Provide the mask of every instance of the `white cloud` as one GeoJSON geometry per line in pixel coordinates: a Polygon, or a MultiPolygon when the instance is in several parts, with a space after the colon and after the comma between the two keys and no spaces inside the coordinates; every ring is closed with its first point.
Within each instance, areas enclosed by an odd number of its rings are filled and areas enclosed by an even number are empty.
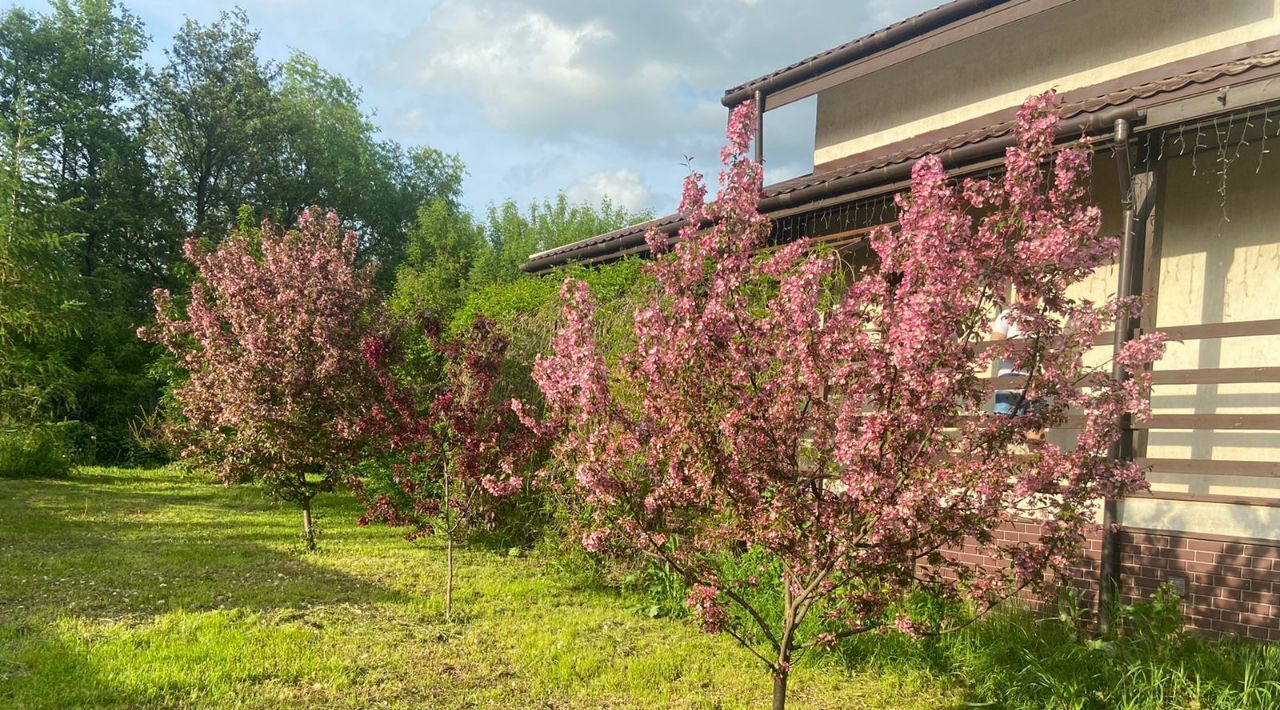
{"type": "Polygon", "coordinates": [[[566,189],[565,193],[570,202],[596,204],[606,197],[615,205],[631,211],[638,210],[649,206],[650,194],[638,172],[629,169],[596,172],[579,180],[566,189]]]}
{"type": "Polygon", "coordinates": [[[597,69],[579,60],[580,51],[588,44],[610,40],[612,33],[598,22],[587,22],[577,26],[562,26],[540,11],[507,7],[497,3],[444,2],[435,10],[428,25],[401,51],[402,68],[421,85],[475,95],[495,123],[518,122],[521,116],[542,110],[548,98],[571,102],[587,101],[607,88],[607,78],[597,69]]]}
{"type": "MultiPolygon", "coordinates": [[[[401,39],[387,48],[378,82],[404,98],[402,118],[406,126],[421,126],[421,135],[440,148],[460,151],[471,167],[471,187],[520,198],[550,195],[570,184],[584,192],[610,174],[616,198],[643,193],[655,201],[640,205],[663,212],[684,174],[681,158],[692,155],[699,170],[714,175],[726,114],[719,101],[724,89],[854,38],[933,4],[935,0],[876,0],[793,2],[786,0],[647,0],[643,2],[583,2],[579,0],[440,0],[424,22],[407,25],[401,39]],[[622,181],[617,166],[625,166],[643,180],[622,181]],[[537,165],[537,171],[512,169],[520,164],[537,165]],[[484,154],[486,166],[473,159],[484,154]]],[[[766,152],[771,175],[806,171],[812,153],[813,121],[811,108],[789,116],[787,109],[768,114],[766,152]]]]}
{"type": "MultiPolygon", "coordinates": [[[[610,184],[615,200],[644,199],[639,205],[662,213],[674,209],[684,175],[683,156],[693,156],[697,169],[714,176],[726,116],[718,101],[723,90],[859,36],[935,4],[942,0],[423,0],[381,0],[363,5],[340,0],[130,0],[125,4],[143,17],[154,40],[146,55],[153,64],[164,64],[163,52],[186,15],[207,23],[235,4],[245,8],[262,38],[259,49],[264,57],[281,61],[293,47],[315,56],[325,68],[347,75],[364,88],[364,98],[387,136],[407,145],[425,144],[462,155],[468,166],[465,201],[474,210],[509,197],[523,203],[552,195],[569,185],[610,184]],[[620,177],[620,166],[640,179],[620,177]]],[[[766,165],[771,178],[805,170],[812,152],[813,114],[786,108],[767,114],[766,165]]],[[[42,13],[48,10],[48,0],[9,0],[42,13]]]]}

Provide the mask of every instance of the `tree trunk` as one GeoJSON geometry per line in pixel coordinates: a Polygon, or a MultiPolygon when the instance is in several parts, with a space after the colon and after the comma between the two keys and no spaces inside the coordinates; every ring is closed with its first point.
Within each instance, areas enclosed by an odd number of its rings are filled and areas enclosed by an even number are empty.
{"type": "Polygon", "coordinates": [[[451,620],[451,607],[454,566],[453,559],[453,543],[452,534],[446,533],[446,557],[447,565],[445,595],[445,609],[446,621],[451,620]]]}
{"type": "Polygon", "coordinates": [[[787,682],[790,668],[790,657],[793,646],[795,630],[803,620],[807,607],[803,601],[798,601],[793,594],[790,577],[784,572],[783,576],[784,598],[784,616],[778,648],[778,656],[774,669],[773,710],[784,710],[786,703],[787,682]]]}
{"type": "Polygon", "coordinates": [[[306,497],[301,500],[303,527],[303,531],[305,544],[307,551],[314,551],[316,547],[312,517],[311,506],[311,497],[306,497]]]}

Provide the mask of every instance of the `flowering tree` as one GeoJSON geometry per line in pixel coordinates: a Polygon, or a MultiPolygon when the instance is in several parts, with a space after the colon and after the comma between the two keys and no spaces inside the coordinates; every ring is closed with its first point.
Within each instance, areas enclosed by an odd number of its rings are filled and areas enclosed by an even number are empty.
{"type": "Polygon", "coordinates": [[[371,285],[372,267],[356,265],[357,234],[342,229],[337,215],[313,207],[300,217],[297,231],[286,231],[265,222],[259,232],[233,234],[211,251],[192,238],[185,245],[185,254],[198,273],[184,317],[178,313],[167,290],[155,291],[157,324],[139,330],[140,337],[164,344],[176,357],[187,378],[174,388],[184,420],[179,427],[185,455],[214,468],[225,482],[259,478],[272,494],[301,506],[306,547],[316,548],[310,503],[319,492],[331,490],[361,453],[359,423],[377,386],[361,358],[360,346],[365,335],[365,318],[376,294],[371,285]]]}
{"type": "Polygon", "coordinates": [[[509,407],[494,396],[508,343],[492,321],[478,314],[470,328],[454,337],[444,336],[439,322],[425,315],[419,323],[433,352],[441,359],[440,378],[398,377],[395,367],[401,356],[396,351],[398,339],[388,336],[370,337],[362,349],[383,390],[382,402],[375,406],[362,425],[402,458],[391,469],[394,490],[372,493],[357,481],[354,488],[368,510],[359,522],[363,525],[378,519],[390,525],[411,525],[409,539],[435,533],[444,536],[446,547],[445,614],[451,616],[454,567],[453,550],[456,539],[467,530],[494,524],[501,504],[528,490],[531,482],[523,475],[540,450],[535,433],[521,424],[509,407]]]}
{"type": "MultiPolygon", "coordinates": [[[[617,368],[608,368],[595,342],[594,306],[584,285],[568,279],[562,288],[564,319],[549,355],[536,361],[535,377],[548,402],[548,419],[535,425],[561,431],[555,454],[568,465],[595,510],[596,527],[583,536],[589,551],[646,554],[673,567],[692,585],[688,603],[705,629],[728,632],[750,649],[774,676],[774,707],[784,706],[789,668],[803,650],[883,627],[915,634],[940,633],[948,622],[913,619],[902,611],[912,589],[927,588],[949,599],[970,598],[980,613],[1028,585],[1039,586],[1074,559],[1099,500],[1145,485],[1139,467],[1107,457],[1123,413],[1145,416],[1149,379],[1142,369],[1163,351],[1156,337],[1129,342],[1116,357],[1131,376],[1120,382],[1103,377],[1080,356],[1119,313],[1135,310],[1135,302],[1093,304],[1070,296],[1067,289],[1113,257],[1119,241],[1099,235],[1100,211],[1085,201],[1090,155],[1084,146],[1053,152],[1057,118],[1051,94],[1032,99],[1017,114],[1017,145],[1008,150],[1004,176],[950,185],[936,156],[916,162],[910,194],[899,197],[900,223],[870,236],[876,264],[847,279],[838,256],[802,240],[761,255],[771,224],[757,211],[760,167],[746,157],[754,108],[741,106],[731,116],[718,193],[710,202],[696,172],[685,183],[681,208],[687,220],[675,248],[651,264],[659,295],[634,315],[635,352],[617,368]],[[981,377],[996,357],[1010,358],[1029,376],[1021,386],[1026,406],[1014,417],[981,412],[990,392],[981,377]],[[980,343],[996,306],[1012,286],[1030,299],[1009,315],[1026,337],[986,347],[980,343]],[[1027,446],[1027,431],[1063,425],[1073,409],[1084,423],[1075,447],[1027,446]],[[1041,521],[1035,542],[1001,543],[992,531],[1015,517],[1041,521]],[[998,564],[969,564],[954,553],[961,545],[975,548],[998,564]]],[[[660,253],[665,242],[654,233],[649,246],[660,253]]]]}

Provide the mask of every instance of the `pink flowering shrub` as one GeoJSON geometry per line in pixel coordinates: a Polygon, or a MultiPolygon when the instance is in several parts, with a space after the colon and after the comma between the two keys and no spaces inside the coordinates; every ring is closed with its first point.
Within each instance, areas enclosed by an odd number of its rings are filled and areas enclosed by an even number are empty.
{"type": "Polygon", "coordinates": [[[301,506],[306,547],[316,547],[310,505],[317,493],[334,488],[361,454],[360,421],[376,388],[360,354],[367,315],[376,295],[371,285],[372,267],[357,265],[357,234],[342,229],[337,215],[313,207],[300,216],[297,230],[288,232],[266,222],[256,234],[232,234],[211,250],[192,238],[185,244],[185,254],[198,273],[183,315],[165,290],[155,292],[156,324],[139,330],[139,336],[162,344],[173,353],[186,378],[173,389],[183,417],[175,436],[184,444],[183,455],[212,468],[227,484],[251,478],[260,480],[270,493],[301,506]]]}
{"type": "Polygon", "coordinates": [[[456,336],[445,336],[438,321],[424,315],[418,324],[438,361],[438,377],[422,377],[415,367],[402,367],[404,355],[400,350],[404,339],[389,335],[370,337],[363,345],[364,356],[383,391],[380,399],[362,425],[396,459],[391,468],[392,492],[370,494],[358,479],[352,483],[367,512],[359,521],[361,525],[376,521],[412,528],[407,539],[439,533],[446,541],[445,612],[451,616],[454,543],[464,532],[496,526],[506,503],[530,490],[531,483],[526,474],[545,447],[532,431],[521,424],[510,407],[495,396],[508,343],[492,321],[478,314],[469,328],[456,336]]]}
{"type": "MultiPolygon", "coordinates": [[[[1100,499],[1144,486],[1141,469],[1109,458],[1120,414],[1146,415],[1150,381],[1143,368],[1163,352],[1160,340],[1148,336],[1129,344],[1118,358],[1131,377],[1120,383],[1085,365],[1081,355],[1131,302],[1092,303],[1070,296],[1067,289],[1113,258],[1119,240],[1099,235],[1100,209],[1085,202],[1090,158],[1087,147],[1052,148],[1058,119],[1051,94],[1030,99],[1017,115],[1017,138],[1000,177],[951,184],[936,156],[916,162],[910,193],[899,196],[900,223],[870,236],[876,264],[848,278],[838,255],[799,241],[762,255],[771,223],[757,211],[761,168],[747,157],[754,108],[742,105],[732,113],[717,194],[711,199],[696,172],[685,183],[681,209],[687,220],[675,247],[647,267],[659,294],[634,314],[635,351],[618,367],[608,367],[596,343],[595,306],[584,284],[570,279],[563,284],[563,321],[549,354],[537,360],[534,376],[547,400],[547,419],[529,424],[560,435],[554,453],[589,499],[596,524],[583,543],[598,552],[643,553],[676,569],[692,586],[688,604],[707,628],[730,633],[758,656],[775,677],[775,704],[783,702],[790,663],[805,649],[876,629],[895,629],[918,636],[944,630],[900,613],[909,594],[924,587],[949,599],[970,599],[978,614],[1027,586],[1040,586],[1074,560],[1100,499]],[[1018,417],[983,412],[991,394],[982,379],[996,356],[1012,359],[1029,377],[1022,391],[1041,405],[1018,417]],[[995,310],[1011,286],[1034,300],[1011,314],[1026,338],[981,346],[995,310]],[[1064,425],[1070,411],[1083,418],[1077,446],[1027,445],[1027,431],[1064,425]],[[1040,537],[1033,542],[998,543],[991,532],[1015,517],[1040,520],[1040,537]],[[965,543],[1003,563],[991,567],[965,563],[952,553],[965,543]],[[743,575],[740,561],[759,557],[772,561],[759,575],[743,575]]],[[[658,254],[666,243],[654,233],[649,245],[658,254]]]]}

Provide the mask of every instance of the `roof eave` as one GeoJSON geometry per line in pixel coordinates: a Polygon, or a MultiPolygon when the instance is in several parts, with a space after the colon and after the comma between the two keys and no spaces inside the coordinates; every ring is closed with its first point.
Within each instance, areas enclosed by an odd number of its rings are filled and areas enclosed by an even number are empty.
{"type": "Polygon", "coordinates": [[[815,55],[726,91],[721,104],[730,108],[752,98],[757,90],[766,94],[782,90],[943,28],[1006,3],[1010,0],[953,0],[953,1],[919,14],[837,47],[815,55]]]}

